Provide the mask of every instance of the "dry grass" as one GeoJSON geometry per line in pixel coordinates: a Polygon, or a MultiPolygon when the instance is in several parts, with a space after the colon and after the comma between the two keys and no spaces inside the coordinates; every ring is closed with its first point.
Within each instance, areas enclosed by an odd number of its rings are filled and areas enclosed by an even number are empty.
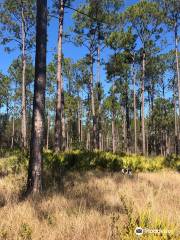
{"type": "MultiPolygon", "coordinates": [[[[140,173],[132,178],[124,176],[119,173],[106,173],[94,171],[95,172],[77,173],[69,173],[64,179],[59,192],[55,189],[50,192],[44,194],[38,199],[30,199],[23,201],[19,201],[18,196],[20,189],[22,189],[26,179],[23,175],[13,176],[6,176],[0,179],[0,239],[7,240],[90,240],[137,239],[133,229],[139,224],[143,225],[150,228],[161,228],[176,231],[179,226],[180,206],[179,202],[180,182],[180,175],[174,172],[140,173]]],[[[178,236],[173,235],[171,237],[149,234],[140,239],[178,239],[178,236]]]]}

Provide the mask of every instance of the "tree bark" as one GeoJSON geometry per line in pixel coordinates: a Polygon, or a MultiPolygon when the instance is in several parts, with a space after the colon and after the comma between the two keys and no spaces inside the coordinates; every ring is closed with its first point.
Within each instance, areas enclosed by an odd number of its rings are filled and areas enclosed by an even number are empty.
{"type": "Polygon", "coordinates": [[[141,88],[142,92],[141,94],[142,94],[141,98],[142,96],[142,104],[141,106],[142,110],[141,108],[142,118],[142,152],[144,156],[146,154],[146,150],[145,135],[145,123],[144,108],[144,103],[145,105],[144,98],[144,88],[145,72],[145,52],[143,51],[142,67],[142,84],[141,88]]]}
{"type": "Polygon", "coordinates": [[[64,131],[62,124],[62,88],[63,90],[62,81],[62,44],[63,30],[64,12],[64,0],[60,0],[60,6],[59,23],[58,42],[58,51],[57,56],[58,54],[57,67],[57,95],[56,108],[55,127],[55,151],[58,152],[64,148],[63,137],[62,130],[64,131]]]}
{"type": "Polygon", "coordinates": [[[15,119],[14,119],[15,105],[14,108],[12,119],[12,132],[11,145],[11,150],[14,146],[14,141],[15,127],[15,119]]]}
{"type": "Polygon", "coordinates": [[[26,35],[25,32],[25,26],[24,9],[22,5],[21,17],[22,19],[22,30],[21,28],[22,34],[22,112],[21,127],[22,147],[24,150],[27,146],[27,140],[26,119],[26,82],[25,78],[26,72],[26,61],[25,44],[26,35]]]}
{"type": "Polygon", "coordinates": [[[30,154],[30,158],[28,172],[27,191],[27,195],[31,194],[35,195],[39,193],[42,189],[42,167],[43,161],[42,157],[43,145],[44,134],[45,114],[45,98],[46,76],[46,57],[47,35],[47,0],[37,0],[36,31],[36,47],[35,66],[35,70],[34,93],[33,105],[32,128],[31,139],[30,154]]]}
{"type": "Polygon", "coordinates": [[[97,121],[95,110],[95,106],[94,93],[93,75],[93,56],[91,56],[91,64],[90,68],[91,66],[90,81],[90,88],[91,104],[91,108],[93,123],[93,149],[96,149],[97,147],[97,121]]]}
{"type": "Polygon", "coordinates": [[[62,107],[61,114],[61,118],[62,134],[62,140],[61,149],[63,152],[66,148],[66,134],[65,119],[65,105],[64,92],[62,87],[62,95],[61,99],[62,101],[61,105],[62,107]]]}
{"type": "Polygon", "coordinates": [[[137,121],[136,106],[136,77],[134,63],[133,65],[133,100],[134,116],[134,152],[136,155],[137,151],[137,121]]]}
{"type": "Polygon", "coordinates": [[[176,100],[175,91],[174,94],[174,123],[175,137],[175,149],[174,150],[176,155],[178,155],[178,136],[177,121],[177,113],[176,104],[176,100]]]}
{"type": "Polygon", "coordinates": [[[127,152],[129,155],[130,141],[130,125],[129,110],[129,102],[128,93],[128,89],[126,89],[126,103],[125,101],[126,107],[125,105],[126,113],[126,136],[127,148],[127,152]]]}
{"type": "Polygon", "coordinates": [[[82,113],[81,112],[81,101],[78,95],[78,111],[77,116],[78,114],[78,141],[81,142],[82,140],[82,122],[81,117],[82,113]]]}
{"type": "Polygon", "coordinates": [[[101,127],[101,100],[100,85],[100,74],[101,68],[100,63],[101,65],[100,60],[100,43],[98,44],[97,57],[97,77],[98,93],[98,128],[97,137],[96,142],[97,140],[97,145],[98,149],[102,150],[101,149],[101,142],[102,138],[101,127]]]}
{"type": "MultiPolygon", "coordinates": [[[[178,97],[179,113],[178,125],[180,130],[180,79],[179,63],[178,48],[178,29],[177,18],[176,16],[175,27],[174,25],[175,41],[175,45],[176,61],[176,67],[177,75],[178,93],[178,97]]],[[[177,151],[179,154],[179,150],[180,146],[179,147],[180,141],[180,131],[178,133],[178,144],[177,151]]]]}
{"type": "Polygon", "coordinates": [[[112,150],[114,154],[116,150],[115,133],[115,114],[114,103],[115,105],[114,96],[114,87],[115,89],[114,84],[114,80],[113,82],[113,94],[112,99],[113,97],[112,102],[112,150]]]}
{"type": "Polygon", "coordinates": [[[116,150],[115,139],[115,124],[114,115],[112,112],[112,151],[114,154],[116,150]]]}
{"type": "Polygon", "coordinates": [[[50,124],[50,117],[48,113],[47,120],[47,130],[46,143],[46,148],[48,151],[49,147],[49,138],[50,124]]]}

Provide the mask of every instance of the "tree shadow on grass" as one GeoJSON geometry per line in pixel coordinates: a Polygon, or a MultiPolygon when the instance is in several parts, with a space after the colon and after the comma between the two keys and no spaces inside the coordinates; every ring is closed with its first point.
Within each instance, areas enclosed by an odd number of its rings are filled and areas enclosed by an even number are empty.
{"type": "MultiPolygon", "coordinates": [[[[120,214],[124,214],[124,209],[119,196],[119,202],[113,204],[106,199],[107,194],[110,189],[101,189],[101,185],[96,184],[97,179],[102,181],[111,175],[107,172],[93,171],[90,172],[74,172],[68,173],[62,177],[61,182],[56,182],[54,179],[54,185],[51,189],[49,184],[48,189],[42,194],[40,198],[34,201],[31,201],[37,215],[38,219],[42,220],[42,218],[47,219],[51,214],[51,208],[53,205],[48,209],[41,209],[41,201],[53,198],[54,194],[57,196],[62,197],[67,201],[67,205],[64,210],[68,214],[73,214],[79,211],[86,211],[85,212],[93,210],[103,215],[120,214]]],[[[61,205],[61,201],[57,203],[61,205]]],[[[119,180],[120,183],[120,177],[119,180]]]]}

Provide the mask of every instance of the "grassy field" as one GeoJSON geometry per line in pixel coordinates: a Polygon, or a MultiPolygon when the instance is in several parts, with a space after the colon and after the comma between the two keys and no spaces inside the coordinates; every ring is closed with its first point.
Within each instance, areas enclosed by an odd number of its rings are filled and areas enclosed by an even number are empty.
{"type": "Polygon", "coordinates": [[[180,186],[180,175],[176,172],[172,170],[163,170],[156,172],[135,173],[131,176],[124,175],[120,172],[111,172],[99,170],[81,171],[83,172],[72,171],[67,173],[59,183],[55,183],[40,196],[35,199],[21,199],[22,192],[26,183],[26,178],[24,170],[17,173],[12,173],[1,175],[0,182],[0,239],[7,240],[114,240],[125,239],[129,240],[138,239],[134,231],[137,226],[141,226],[142,228],[170,230],[170,233],[160,235],[156,234],[143,234],[139,239],[180,239],[178,234],[180,219],[180,204],[179,200],[180,186]]]}

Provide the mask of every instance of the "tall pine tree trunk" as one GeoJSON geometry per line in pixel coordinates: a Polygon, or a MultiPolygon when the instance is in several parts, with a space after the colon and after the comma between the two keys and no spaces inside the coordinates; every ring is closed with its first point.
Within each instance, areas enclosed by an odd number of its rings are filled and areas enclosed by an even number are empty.
{"type": "Polygon", "coordinates": [[[113,90],[112,88],[113,93],[112,100],[112,150],[114,154],[116,150],[115,133],[115,111],[114,107],[115,103],[115,99],[113,98],[115,98],[114,93],[115,88],[114,84],[114,80],[113,82],[113,88],[112,86],[113,90]]]}
{"type": "Polygon", "coordinates": [[[63,150],[64,145],[63,140],[63,135],[64,133],[65,135],[64,129],[62,125],[62,100],[63,102],[62,95],[62,88],[63,90],[62,81],[62,44],[63,30],[64,12],[64,0],[60,0],[60,9],[59,22],[58,41],[58,50],[57,57],[58,55],[57,66],[57,97],[56,108],[55,127],[55,151],[57,152],[61,150],[63,150]]]}
{"type": "Polygon", "coordinates": [[[49,139],[50,125],[50,117],[48,112],[47,121],[47,130],[46,143],[46,148],[48,151],[49,147],[49,139]]]}
{"type": "MultiPolygon", "coordinates": [[[[180,130],[180,79],[179,63],[178,42],[178,31],[177,18],[176,16],[175,27],[174,25],[175,37],[175,45],[176,61],[176,66],[177,76],[178,92],[178,97],[179,113],[178,125],[180,130]]],[[[180,131],[178,133],[178,141],[177,154],[179,153],[180,143],[180,131]]]]}
{"type": "Polygon", "coordinates": [[[146,153],[145,135],[145,122],[144,107],[145,103],[144,98],[144,92],[145,88],[144,90],[145,73],[145,51],[143,51],[142,67],[142,84],[141,88],[142,92],[141,94],[142,94],[141,98],[142,96],[142,104],[141,106],[142,110],[141,108],[142,118],[142,150],[144,156],[146,153]]]}
{"type": "Polygon", "coordinates": [[[178,155],[178,135],[177,120],[177,114],[176,101],[176,97],[174,94],[174,123],[175,137],[175,150],[174,148],[176,155],[178,155]]]}
{"type": "Polygon", "coordinates": [[[100,90],[101,92],[100,85],[100,73],[101,69],[100,62],[100,43],[98,44],[97,57],[98,57],[97,62],[97,77],[98,93],[98,128],[97,137],[96,142],[97,140],[97,145],[98,149],[102,150],[101,149],[102,134],[101,129],[101,95],[100,90]]]}
{"type": "Polygon", "coordinates": [[[47,35],[47,0],[37,0],[36,31],[36,46],[35,69],[34,93],[33,106],[32,127],[31,140],[30,153],[30,157],[28,173],[27,190],[27,194],[36,194],[40,192],[42,188],[42,167],[43,161],[42,157],[44,133],[45,115],[45,98],[46,76],[46,57],[47,35]]]}
{"type": "Polygon", "coordinates": [[[95,110],[95,106],[94,91],[93,76],[93,57],[91,54],[91,64],[90,68],[91,66],[90,75],[90,88],[91,104],[91,110],[93,122],[93,150],[97,148],[97,120],[95,110]]]}
{"type": "Polygon", "coordinates": [[[14,107],[12,119],[12,131],[11,144],[11,148],[15,147],[14,146],[14,142],[15,128],[15,115],[14,117],[15,113],[14,115],[15,109],[15,105],[14,107]]]}
{"type": "Polygon", "coordinates": [[[136,110],[137,112],[136,107],[136,77],[134,63],[133,65],[133,102],[134,118],[134,152],[136,155],[137,151],[137,117],[136,110]]]}
{"type": "Polygon", "coordinates": [[[126,138],[127,144],[127,152],[129,155],[130,147],[130,124],[129,109],[129,102],[128,93],[128,89],[126,89],[126,102],[125,100],[126,104],[125,102],[126,106],[125,108],[126,110],[126,134],[127,132],[126,136],[127,140],[126,138]]]}
{"type": "Polygon", "coordinates": [[[22,5],[21,19],[22,18],[22,52],[22,111],[21,128],[22,146],[23,150],[24,149],[27,147],[27,140],[26,119],[26,82],[25,78],[26,72],[26,61],[25,44],[25,38],[26,40],[25,31],[25,25],[24,10],[22,5]]]}
{"type": "Polygon", "coordinates": [[[61,149],[63,152],[66,148],[66,137],[65,122],[65,106],[64,91],[62,86],[62,94],[61,101],[62,99],[61,107],[62,105],[61,118],[62,134],[62,140],[61,149]]]}
{"type": "Polygon", "coordinates": [[[82,118],[81,120],[82,116],[81,107],[82,107],[81,105],[81,101],[78,95],[78,141],[81,142],[82,140],[82,118]]]}

